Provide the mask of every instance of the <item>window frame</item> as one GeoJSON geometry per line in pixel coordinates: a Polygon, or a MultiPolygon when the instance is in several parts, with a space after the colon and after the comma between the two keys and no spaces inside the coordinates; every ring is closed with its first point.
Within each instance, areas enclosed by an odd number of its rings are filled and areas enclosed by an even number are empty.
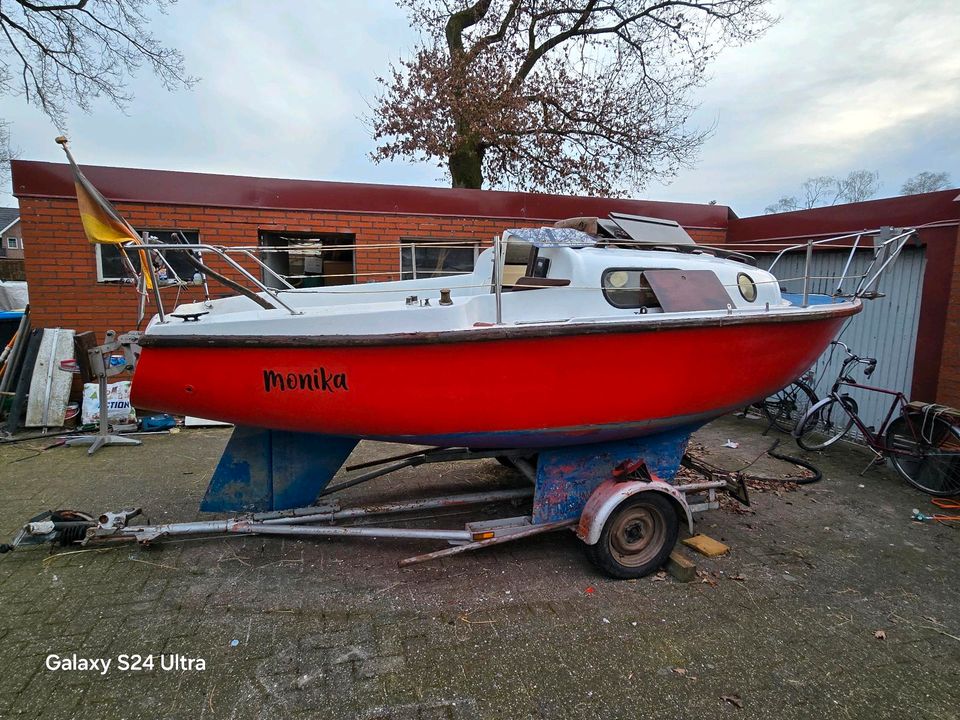
{"type": "Polygon", "coordinates": [[[13,250],[19,250],[19,239],[14,236],[8,236],[6,239],[6,249],[13,250]]]}
{"type": "MultiPolygon", "coordinates": [[[[104,243],[94,243],[95,254],[96,274],[98,283],[121,283],[130,279],[125,277],[109,277],[104,275],[104,269],[102,251],[104,243]]],[[[196,234],[196,244],[202,244],[200,229],[163,228],[150,228],[142,231],[150,235],[154,235],[160,233],[183,233],[185,237],[191,234],[196,234]]],[[[171,279],[160,283],[162,285],[175,282],[171,279]]],[[[124,252],[119,247],[117,252],[124,252]]],[[[186,281],[190,278],[181,278],[182,280],[186,281]]],[[[162,253],[166,251],[158,251],[162,253]]]]}
{"type": "MultiPolygon", "coordinates": [[[[618,267],[606,267],[601,274],[601,290],[605,300],[608,304],[617,309],[624,310],[639,310],[642,308],[657,308],[661,307],[660,302],[652,288],[648,289],[657,300],[657,305],[624,305],[614,302],[609,295],[606,280],[609,276],[616,272],[639,273],[642,277],[645,272],[650,270],[671,269],[671,268],[643,267],[645,268],[631,267],[618,267]]],[[[626,288],[608,288],[614,292],[631,291],[640,292],[642,288],[626,288]]]]}
{"type": "Polygon", "coordinates": [[[465,275],[469,272],[452,272],[438,275],[436,271],[423,271],[432,273],[428,275],[418,276],[418,272],[416,260],[416,246],[421,245],[425,246],[446,244],[451,246],[460,245],[465,249],[473,247],[473,265],[475,269],[483,241],[476,238],[426,237],[401,237],[399,249],[399,272],[401,280],[413,280],[465,275]],[[411,271],[405,271],[403,266],[405,249],[410,249],[411,271]]]}

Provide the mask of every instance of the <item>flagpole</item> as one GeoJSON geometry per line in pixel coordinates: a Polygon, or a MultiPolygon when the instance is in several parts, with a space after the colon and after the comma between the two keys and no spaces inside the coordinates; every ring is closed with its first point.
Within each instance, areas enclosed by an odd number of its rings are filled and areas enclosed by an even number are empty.
{"type": "MultiPolygon", "coordinates": [[[[152,288],[154,301],[156,305],[160,323],[165,323],[165,316],[160,293],[160,288],[158,284],[151,257],[149,250],[146,254],[146,262],[147,268],[143,271],[148,274],[152,288]]],[[[142,235],[144,245],[149,245],[149,235],[145,230],[142,235]]]]}
{"type": "MultiPolygon", "coordinates": [[[[150,252],[146,247],[149,243],[149,235],[145,232],[140,236],[135,230],[89,182],[80,170],[68,146],[68,139],[64,136],[58,136],[55,140],[63,149],[73,170],[81,217],[88,240],[100,244],[109,243],[116,247],[124,263],[138,281],[138,290],[143,301],[147,287],[151,290],[161,324],[165,321],[165,316],[150,252]],[[90,204],[106,217],[111,233],[104,238],[98,236],[100,230],[90,230],[87,225],[88,217],[84,213],[85,202],[89,208],[90,204]],[[126,253],[126,242],[137,244],[141,267],[141,273],[137,274],[131,260],[126,253]]],[[[103,222],[94,217],[91,221],[103,222]]]]}

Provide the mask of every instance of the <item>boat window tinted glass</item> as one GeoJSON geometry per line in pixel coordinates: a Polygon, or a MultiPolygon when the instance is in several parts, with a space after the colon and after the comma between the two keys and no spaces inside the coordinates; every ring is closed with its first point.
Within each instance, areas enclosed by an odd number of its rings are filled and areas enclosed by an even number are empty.
{"type": "Polygon", "coordinates": [[[660,308],[660,303],[645,277],[643,269],[619,268],[611,268],[604,272],[602,278],[602,285],[604,296],[609,303],[615,307],[628,309],[641,308],[660,308]]]}
{"type": "MultiPolygon", "coordinates": [[[[125,266],[120,255],[121,250],[118,246],[105,244],[95,244],[95,250],[97,261],[98,281],[103,282],[119,281],[131,277],[125,266]]],[[[193,278],[195,271],[185,258],[183,253],[172,251],[160,251],[166,261],[180,279],[188,282],[193,278]]],[[[157,238],[157,243],[166,244],[180,242],[174,234],[184,237],[190,245],[199,243],[199,231],[147,230],[148,235],[157,238]]],[[[174,283],[175,281],[166,266],[156,268],[159,280],[163,283],[174,283]]],[[[140,272],[140,262],[139,253],[135,250],[131,249],[126,251],[131,263],[138,273],[140,272]]]]}
{"type": "Polygon", "coordinates": [[[508,265],[527,265],[530,255],[534,248],[530,243],[518,242],[507,242],[505,246],[504,255],[504,263],[508,265]]]}
{"type": "Polygon", "coordinates": [[[471,240],[436,240],[414,241],[403,239],[401,249],[401,279],[417,279],[471,273],[474,268],[478,250],[478,243],[471,240]]]}

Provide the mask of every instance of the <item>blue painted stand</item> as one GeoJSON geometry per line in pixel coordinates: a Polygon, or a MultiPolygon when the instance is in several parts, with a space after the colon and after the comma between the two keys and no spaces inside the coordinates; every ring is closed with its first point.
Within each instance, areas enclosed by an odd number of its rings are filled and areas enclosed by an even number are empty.
{"type": "MultiPolygon", "coordinates": [[[[356,439],[337,436],[277,431],[237,425],[220,460],[199,509],[210,512],[257,512],[288,509],[312,505],[358,443],[356,439]]],[[[585,445],[540,449],[538,456],[532,523],[539,524],[578,518],[591,494],[603,482],[613,477],[613,471],[621,462],[643,460],[648,470],[662,480],[671,480],[676,473],[694,426],[642,438],[585,445]]]]}
{"type": "Polygon", "coordinates": [[[336,436],[268,430],[237,425],[227,445],[206,491],[200,509],[207,512],[234,512],[282,510],[312,505],[357,444],[357,439],[336,436]]]}
{"type": "Polygon", "coordinates": [[[664,481],[672,480],[678,469],[694,426],[647,437],[588,445],[544,449],[539,451],[532,521],[534,525],[578,518],[591,494],[603,482],[612,478],[614,468],[625,460],[633,461],[643,459],[649,471],[664,481]]]}

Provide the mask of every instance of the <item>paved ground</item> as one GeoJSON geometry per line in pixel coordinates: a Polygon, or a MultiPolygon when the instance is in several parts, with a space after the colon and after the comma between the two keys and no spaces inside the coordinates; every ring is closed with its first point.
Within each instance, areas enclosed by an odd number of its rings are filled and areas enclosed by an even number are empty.
{"type": "MultiPolygon", "coordinates": [[[[26,549],[0,557],[0,717],[221,718],[811,718],[953,718],[960,714],[960,618],[957,611],[959,531],[942,525],[910,522],[911,508],[931,509],[928,500],[882,469],[857,477],[867,458],[855,451],[839,448],[818,459],[827,475],[823,482],[791,493],[754,493],[754,514],[720,510],[701,517],[698,529],[731,545],[732,553],[715,561],[697,560],[704,577],[686,585],[669,578],[627,582],[604,579],[589,566],[575,537],[560,534],[400,571],[396,560],[439,545],[421,542],[343,541],[310,542],[232,538],[166,545],[146,552],[130,547],[52,555],[45,549],[26,549]],[[107,674],[47,670],[47,655],[113,659],[107,674]],[[161,670],[160,655],[203,659],[206,670],[161,670]],[[155,669],[125,672],[118,668],[121,655],[154,655],[155,669]]],[[[54,506],[96,510],[141,504],[155,520],[195,518],[197,504],[229,431],[196,430],[149,438],[140,449],[110,448],[89,459],[83,449],[56,448],[36,455],[42,443],[0,447],[0,533],[6,539],[31,514],[54,506]]],[[[471,466],[409,470],[364,491],[396,496],[400,485],[420,492],[519,483],[518,477],[490,460],[471,466]]],[[[725,417],[696,436],[714,461],[735,469],[767,447],[757,421],[725,417]],[[728,437],[742,442],[737,451],[719,447],[728,437]]],[[[789,473],[789,467],[765,458],[753,467],[762,473],[789,473]]],[[[384,446],[362,445],[357,452],[367,457],[387,450],[384,446]]],[[[455,528],[464,518],[452,515],[441,522],[455,528]]]]}

